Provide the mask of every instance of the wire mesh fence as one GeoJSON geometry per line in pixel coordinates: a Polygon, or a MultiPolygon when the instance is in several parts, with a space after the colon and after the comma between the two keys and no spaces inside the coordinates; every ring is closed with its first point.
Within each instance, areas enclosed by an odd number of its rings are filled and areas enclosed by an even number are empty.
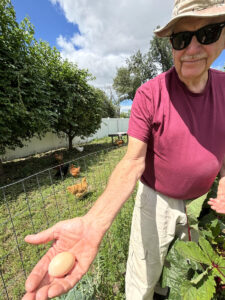
{"type": "MultiPolygon", "coordinates": [[[[20,299],[24,293],[24,284],[28,274],[37,262],[50,246],[51,244],[32,246],[24,242],[24,238],[27,234],[36,233],[49,227],[61,220],[83,215],[87,212],[94,202],[104,189],[112,170],[125,153],[126,147],[113,147],[87,155],[54,167],[50,168],[9,185],[0,188],[0,282],[0,299],[20,299]],[[81,183],[83,178],[86,178],[87,183],[86,190],[77,197],[68,191],[68,187],[81,183]],[[80,167],[80,172],[75,176],[70,175],[70,167],[72,164],[76,167],[80,167]]],[[[98,280],[99,272],[98,264],[105,265],[103,257],[98,255],[94,269],[92,268],[91,273],[95,272],[95,277],[87,274],[75,288],[68,294],[66,299],[91,299],[96,291],[96,285],[93,284],[92,280],[98,280]]],[[[107,247],[110,247],[110,239],[106,243],[107,247]]],[[[98,288],[101,288],[102,280],[98,288]]],[[[123,226],[120,230],[124,230],[124,223],[123,226]]],[[[114,248],[118,246],[113,245],[114,248]]]]}

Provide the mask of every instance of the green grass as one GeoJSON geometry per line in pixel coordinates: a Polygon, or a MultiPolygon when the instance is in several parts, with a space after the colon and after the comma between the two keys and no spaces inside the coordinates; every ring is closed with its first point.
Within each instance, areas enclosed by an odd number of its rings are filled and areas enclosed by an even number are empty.
{"type": "MultiPolygon", "coordinates": [[[[126,147],[115,148],[111,144],[111,139],[106,138],[99,141],[94,141],[84,147],[84,151],[81,153],[75,150],[71,151],[62,150],[64,155],[64,162],[70,161],[81,167],[81,172],[78,178],[74,179],[71,175],[67,175],[63,181],[54,179],[55,169],[42,171],[55,165],[52,153],[49,153],[7,163],[4,163],[5,175],[1,180],[2,185],[12,182],[16,183],[0,189],[0,272],[1,277],[0,284],[0,299],[8,299],[3,285],[6,286],[9,299],[20,299],[24,292],[25,279],[35,264],[46,251],[50,245],[32,246],[24,242],[24,237],[28,234],[41,231],[61,220],[83,215],[87,212],[102,192],[113,169],[125,153],[126,147]],[[89,193],[81,199],[77,199],[67,191],[66,187],[80,181],[85,175],[89,185],[89,193]],[[18,179],[24,178],[37,172],[42,172],[37,175],[31,176],[24,181],[14,182],[18,179]]],[[[98,256],[87,274],[72,292],[77,295],[79,299],[109,299],[124,299],[124,280],[125,268],[128,246],[130,225],[133,206],[133,198],[130,198],[121,211],[102,242],[98,256]]],[[[73,295],[71,299],[76,299],[73,295]]]]}
{"type": "MultiPolygon", "coordinates": [[[[3,176],[0,176],[0,187],[5,185],[10,184],[33,174],[54,166],[55,162],[53,154],[56,151],[50,151],[48,152],[42,153],[24,158],[25,159],[16,159],[12,161],[8,162],[3,162],[4,174],[3,176]]],[[[112,147],[111,138],[106,137],[99,140],[94,140],[87,144],[83,145],[84,147],[83,152],[78,152],[75,148],[71,151],[66,150],[68,149],[63,148],[58,151],[62,152],[64,157],[64,162],[76,159],[87,154],[106,149],[112,147]]]]}

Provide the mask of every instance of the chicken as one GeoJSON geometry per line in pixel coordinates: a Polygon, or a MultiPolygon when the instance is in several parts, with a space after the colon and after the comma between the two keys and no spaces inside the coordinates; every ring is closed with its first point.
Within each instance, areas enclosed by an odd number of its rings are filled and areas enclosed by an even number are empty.
{"type": "Polygon", "coordinates": [[[125,142],[121,139],[117,139],[115,142],[115,145],[120,146],[125,142]]]}
{"type": "Polygon", "coordinates": [[[80,167],[77,167],[77,168],[72,164],[70,167],[70,174],[74,177],[76,177],[80,172],[80,167]]]}
{"type": "Polygon", "coordinates": [[[69,164],[64,164],[66,165],[60,165],[54,168],[57,170],[57,171],[55,175],[53,176],[57,179],[58,179],[63,176],[65,177],[67,175],[69,167],[69,164]]]}
{"type": "Polygon", "coordinates": [[[67,188],[70,193],[78,197],[81,197],[82,196],[87,192],[88,186],[86,179],[86,177],[84,177],[81,182],[73,185],[72,186],[68,186],[67,188]]]}
{"type": "Polygon", "coordinates": [[[54,157],[55,159],[58,163],[62,163],[63,159],[63,153],[54,153],[54,157]]]}

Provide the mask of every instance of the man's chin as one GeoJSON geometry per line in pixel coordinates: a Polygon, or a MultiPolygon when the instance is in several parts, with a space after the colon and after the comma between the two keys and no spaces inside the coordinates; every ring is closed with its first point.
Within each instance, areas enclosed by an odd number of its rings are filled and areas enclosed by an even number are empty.
{"type": "Polygon", "coordinates": [[[200,66],[188,64],[189,65],[184,66],[183,64],[182,68],[181,73],[182,78],[189,80],[196,78],[200,78],[202,76],[204,77],[207,72],[206,68],[202,66],[200,66]]]}

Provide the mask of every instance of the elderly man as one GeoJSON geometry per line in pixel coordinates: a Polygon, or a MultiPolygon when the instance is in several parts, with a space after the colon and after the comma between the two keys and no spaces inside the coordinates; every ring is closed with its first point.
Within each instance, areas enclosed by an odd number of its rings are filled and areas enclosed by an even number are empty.
{"type": "Polygon", "coordinates": [[[52,247],[36,266],[27,279],[25,300],[39,299],[44,300],[66,292],[74,286],[87,271],[95,257],[102,239],[122,206],[131,194],[138,180],[140,179],[133,215],[126,279],[126,298],[130,300],[153,299],[154,289],[159,279],[168,248],[175,235],[179,235],[181,239],[186,239],[187,220],[185,209],[185,200],[196,198],[207,193],[219,172],[221,176],[217,199],[211,199],[212,208],[216,209],[224,202],[225,191],[225,73],[210,69],[211,65],[225,47],[225,2],[217,0],[176,0],[172,20],[164,27],[155,32],[159,37],[170,36],[173,51],[174,67],[168,71],[149,81],[139,88],[133,103],[128,133],[130,138],[127,153],[114,170],[104,192],[85,216],[61,222],[36,235],[27,236],[26,241],[33,244],[43,243],[54,240],[52,247]],[[61,251],[68,251],[76,256],[76,263],[72,271],[65,277],[58,279],[49,276],[47,271],[50,260],[61,251]]]}

